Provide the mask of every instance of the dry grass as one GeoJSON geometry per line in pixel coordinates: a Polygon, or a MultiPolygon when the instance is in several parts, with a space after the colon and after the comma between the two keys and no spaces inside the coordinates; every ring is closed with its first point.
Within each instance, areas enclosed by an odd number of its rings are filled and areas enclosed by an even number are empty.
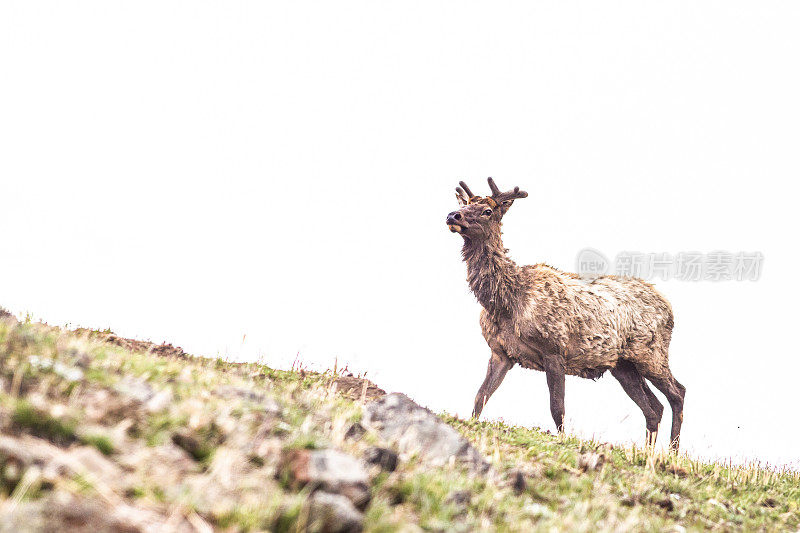
{"type": "MultiPolygon", "coordinates": [[[[0,429],[5,437],[37,439],[65,453],[93,446],[111,465],[126,465],[119,480],[76,470],[49,480],[38,466],[24,465],[15,472],[11,459],[0,454],[0,519],[56,491],[102,502],[103,506],[128,506],[164,521],[202,529],[300,531],[307,517],[307,493],[291,491],[274,476],[278,457],[284,449],[333,447],[359,457],[369,445],[381,444],[372,432],[357,440],[347,438],[348,429],[360,420],[365,386],[341,394],[342,372],[278,371],[259,364],[235,364],[217,360],[157,354],[156,350],[140,351],[103,340],[110,332],[74,333],[31,322],[17,323],[0,318],[0,429]],[[152,454],[181,448],[184,459],[156,475],[145,467],[152,454]],[[129,465],[130,457],[141,457],[141,463],[129,465]],[[141,401],[127,401],[140,393],[141,401]]],[[[742,466],[700,461],[659,450],[615,446],[494,422],[463,420],[444,414],[442,419],[456,428],[492,462],[494,472],[486,477],[473,476],[456,466],[430,469],[413,457],[402,457],[397,472],[371,471],[372,501],[365,514],[367,531],[435,530],[562,531],[679,531],[684,529],[759,530],[796,530],[800,524],[800,473],[752,464],[742,466]]]]}

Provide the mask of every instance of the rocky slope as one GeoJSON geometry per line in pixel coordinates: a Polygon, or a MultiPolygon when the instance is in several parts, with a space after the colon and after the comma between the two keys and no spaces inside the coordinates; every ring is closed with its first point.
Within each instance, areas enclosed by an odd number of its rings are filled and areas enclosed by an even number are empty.
{"type": "Polygon", "coordinates": [[[41,324],[21,322],[0,310],[0,531],[321,531],[628,530],[679,531],[696,528],[794,530],[800,525],[800,476],[756,467],[728,467],[649,450],[616,447],[499,423],[467,421],[432,413],[401,394],[386,394],[372,383],[354,376],[277,371],[258,364],[236,364],[188,356],[180,348],[124,339],[110,333],[86,330],[71,332],[41,324]]]}

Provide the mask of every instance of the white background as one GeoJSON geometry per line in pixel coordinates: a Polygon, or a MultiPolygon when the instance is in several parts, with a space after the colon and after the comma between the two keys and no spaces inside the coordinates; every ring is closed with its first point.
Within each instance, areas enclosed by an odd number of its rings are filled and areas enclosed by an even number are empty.
{"type": "MultiPolygon", "coordinates": [[[[112,328],[120,334],[174,342],[192,353],[289,366],[296,356],[316,369],[347,363],[385,388],[406,392],[426,406],[468,416],[489,355],[478,326],[479,307],[467,288],[459,238],[444,227],[445,214],[456,208],[452,189],[461,178],[482,194],[491,175],[503,189],[518,185],[530,193],[505,219],[505,243],[518,263],[545,262],[572,271],[577,252],[588,245],[604,252],[761,251],[766,258],[760,282],[658,282],[657,287],[671,300],[676,318],[670,365],[687,389],[683,447],[696,455],[798,464],[798,377],[797,189],[800,137],[800,4],[789,2],[633,2],[588,3],[301,2],[113,1],[39,2],[3,0],[0,8],[0,305],[53,323],[112,328]]],[[[613,441],[643,441],[644,418],[609,374],[596,383],[575,378],[566,381],[569,431],[613,441]]],[[[487,407],[484,416],[553,430],[543,374],[514,368],[487,407]]]]}

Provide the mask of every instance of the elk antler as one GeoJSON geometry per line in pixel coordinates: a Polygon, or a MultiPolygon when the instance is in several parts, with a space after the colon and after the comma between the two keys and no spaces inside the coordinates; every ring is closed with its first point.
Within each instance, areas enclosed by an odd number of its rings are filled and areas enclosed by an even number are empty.
{"type": "Polygon", "coordinates": [[[461,186],[468,196],[469,200],[470,199],[476,196],[471,192],[471,191],[464,181],[459,181],[459,185],[461,186]]]}
{"type": "Polygon", "coordinates": [[[495,196],[501,194],[500,190],[494,181],[493,178],[489,177],[488,179],[488,183],[494,197],[495,196]]]}
{"type": "Polygon", "coordinates": [[[459,181],[460,187],[456,187],[456,196],[459,204],[462,206],[472,203],[478,198],[471,191],[464,181],[459,181]]]}
{"type": "Polygon", "coordinates": [[[508,209],[515,199],[528,197],[528,193],[520,190],[518,186],[512,190],[504,192],[501,192],[499,188],[490,176],[487,181],[492,192],[491,198],[498,204],[501,205],[504,212],[508,209]]]}
{"type": "Polygon", "coordinates": [[[456,187],[456,197],[460,206],[462,206],[480,201],[485,200],[493,207],[500,205],[504,213],[513,202],[514,199],[527,197],[528,193],[516,187],[512,190],[505,192],[501,192],[499,188],[491,177],[488,177],[488,183],[493,196],[483,197],[474,195],[464,181],[459,181],[459,187],[456,187]]]}

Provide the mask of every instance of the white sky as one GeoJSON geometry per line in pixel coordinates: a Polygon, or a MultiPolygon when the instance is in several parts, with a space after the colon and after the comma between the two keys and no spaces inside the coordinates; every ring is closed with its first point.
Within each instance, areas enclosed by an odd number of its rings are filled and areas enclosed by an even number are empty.
{"type": "MultiPolygon", "coordinates": [[[[489,355],[478,325],[479,307],[466,286],[460,239],[445,228],[444,216],[456,207],[452,189],[460,178],[482,193],[489,175],[503,188],[519,185],[531,194],[506,217],[505,243],[518,263],[545,262],[572,271],[577,252],[588,245],[604,252],[761,251],[766,260],[760,282],[658,282],[677,315],[670,364],[687,391],[682,445],[693,454],[799,465],[797,320],[797,189],[800,137],[800,4],[791,2],[537,2],[470,3],[117,1],[39,2],[2,0],[0,9],[0,305],[56,323],[112,328],[122,334],[173,342],[191,352],[289,366],[296,355],[319,370],[345,361],[387,389],[406,392],[426,406],[468,416],[489,355]]],[[[643,442],[644,417],[609,374],[597,382],[567,378],[567,427],[583,435],[621,442],[643,442]]],[[[544,374],[514,368],[483,413],[487,417],[553,429],[544,374]]]]}

